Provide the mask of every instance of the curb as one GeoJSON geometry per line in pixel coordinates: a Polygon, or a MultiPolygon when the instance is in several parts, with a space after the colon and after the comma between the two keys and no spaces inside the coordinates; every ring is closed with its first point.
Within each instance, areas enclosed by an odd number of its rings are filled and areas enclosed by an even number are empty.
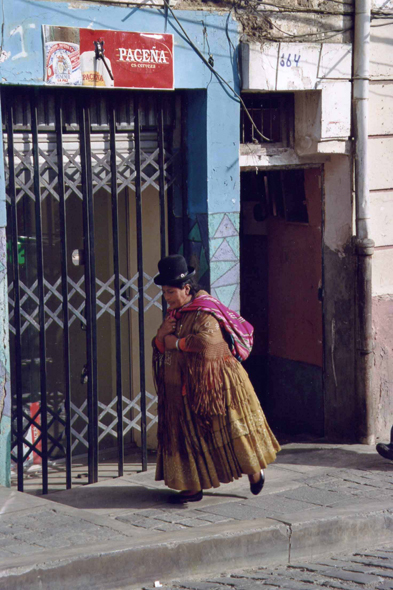
{"type": "Polygon", "coordinates": [[[354,551],[393,541],[393,515],[391,509],[363,512],[360,505],[355,513],[353,508],[343,509],[333,514],[316,519],[314,514],[298,515],[287,522],[268,519],[264,519],[206,526],[202,528],[171,534],[141,536],[140,541],[112,544],[110,548],[100,545],[93,546],[82,552],[76,548],[71,550],[52,552],[50,557],[35,555],[14,560],[0,574],[0,585],[3,590],[19,590],[23,587],[32,590],[62,590],[69,588],[80,590],[95,588],[102,590],[139,589],[145,586],[152,586],[155,580],[167,582],[185,575],[192,577],[221,573],[227,569],[274,565],[284,565],[297,560],[305,561],[335,553],[354,551]]]}

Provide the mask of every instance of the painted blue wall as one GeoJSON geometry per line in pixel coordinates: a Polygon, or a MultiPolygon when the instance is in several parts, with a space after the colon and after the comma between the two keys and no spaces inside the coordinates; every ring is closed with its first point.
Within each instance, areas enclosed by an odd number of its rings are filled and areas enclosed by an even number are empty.
{"type": "MultiPolygon", "coordinates": [[[[41,24],[98,29],[167,33],[175,34],[175,88],[206,88],[209,84],[211,77],[210,71],[190,46],[171,15],[167,16],[164,10],[147,8],[130,8],[83,3],[81,8],[72,7],[72,3],[34,0],[13,0],[4,3],[4,33],[3,56],[8,58],[1,64],[1,74],[3,82],[14,84],[43,84],[43,56],[41,24]]],[[[232,51],[226,35],[227,30],[233,43],[237,44],[237,24],[231,19],[227,26],[227,16],[212,14],[199,11],[176,11],[176,15],[192,40],[207,58],[209,46],[219,73],[233,85],[234,79],[232,51]],[[204,24],[207,29],[204,36],[204,24]]]]}
{"type": "MultiPolygon", "coordinates": [[[[8,292],[7,269],[6,230],[5,231],[6,220],[5,179],[4,168],[1,164],[0,169],[0,485],[10,487],[11,463],[11,402],[10,379],[10,359],[9,342],[8,319],[8,292]]],[[[0,132],[0,162],[4,163],[3,140],[2,135],[0,132]]],[[[1,109],[0,111],[0,129],[2,126],[1,109]]]]}
{"type": "MultiPolygon", "coordinates": [[[[237,239],[232,226],[228,229],[227,217],[220,225],[219,221],[224,213],[237,217],[240,209],[239,136],[239,103],[228,88],[211,72],[187,41],[174,18],[163,9],[111,6],[83,2],[76,8],[76,3],[32,0],[3,0],[1,17],[3,26],[0,53],[0,84],[15,85],[43,85],[44,71],[42,24],[85,28],[164,33],[174,33],[175,49],[175,89],[188,91],[188,182],[189,214],[191,225],[190,238],[197,247],[200,240],[204,244],[203,257],[207,271],[208,263],[218,285],[230,283],[231,295],[238,282],[232,268],[236,260],[228,264],[219,259],[219,263],[209,260],[208,236],[213,225],[221,240],[233,241],[237,239]],[[212,216],[213,223],[207,221],[212,216]]],[[[192,40],[206,58],[213,56],[215,69],[238,93],[237,61],[233,48],[238,46],[238,25],[229,15],[198,11],[176,11],[176,15],[192,40]]],[[[9,486],[9,410],[8,405],[0,428],[0,482],[9,486]]],[[[0,283],[0,332],[8,329],[6,303],[6,278],[4,274],[0,283]]],[[[5,194],[3,160],[1,156],[0,161],[0,229],[5,226],[5,194]]],[[[3,365],[3,386],[8,383],[9,356],[8,349],[0,352],[0,369],[3,365]]],[[[5,259],[5,239],[0,241],[0,261],[5,259]]]]}
{"type": "MultiPolygon", "coordinates": [[[[41,24],[116,30],[173,33],[175,41],[175,89],[206,89],[206,125],[202,124],[197,115],[202,105],[196,106],[192,135],[202,150],[199,155],[206,157],[206,162],[201,162],[201,170],[198,169],[198,159],[192,162],[193,169],[189,179],[190,213],[206,210],[206,201],[202,204],[202,198],[207,200],[208,213],[239,212],[239,104],[230,91],[211,72],[187,41],[172,15],[163,9],[113,6],[106,6],[85,2],[81,3],[81,7],[75,8],[75,3],[31,0],[12,0],[4,3],[4,39],[1,56],[0,73],[2,82],[8,84],[27,84],[42,85],[44,72],[41,24]],[[206,192],[200,190],[206,176],[206,192]]],[[[238,92],[237,60],[233,48],[238,46],[238,24],[227,14],[217,14],[200,11],[176,11],[176,15],[192,40],[206,58],[212,53],[216,70],[238,92]]],[[[192,108],[189,116],[194,116],[192,108]]]]}

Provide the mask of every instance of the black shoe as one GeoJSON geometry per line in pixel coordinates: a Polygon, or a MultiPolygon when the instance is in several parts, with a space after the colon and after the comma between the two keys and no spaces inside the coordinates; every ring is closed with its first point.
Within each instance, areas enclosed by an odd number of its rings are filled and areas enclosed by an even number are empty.
{"type": "Polygon", "coordinates": [[[393,444],[391,443],[389,444],[379,443],[376,445],[376,449],[379,454],[386,459],[393,460],[393,444]]]}
{"type": "Polygon", "coordinates": [[[168,501],[169,503],[174,504],[184,504],[190,502],[196,502],[202,500],[203,496],[203,490],[200,490],[200,491],[196,493],[191,495],[181,494],[181,493],[169,496],[168,501]]]}
{"type": "Polygon", "coordinates": [[[250,483],[250,489],[252,493],[252,494],[257,495],[260,493],[264,485],[265,481],[265,479],[263,471],[261,471],[261,476],[259,481],[255,483],[250,483]]]}

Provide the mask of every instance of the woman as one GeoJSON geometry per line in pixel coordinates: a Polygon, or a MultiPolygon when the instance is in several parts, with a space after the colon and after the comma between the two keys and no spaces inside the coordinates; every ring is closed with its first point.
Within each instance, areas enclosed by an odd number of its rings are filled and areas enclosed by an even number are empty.
{"type": "Polygon", "coordinates": [[[158,447],[156,480],[164,480],[167,486],[181,492],[170,497],[169,502],[182,504],[202,500],[203,490],[230,482],[244,474],[248,475],[252,494],[259,494],[264,484],[263,468],[273,461],[280,448],[267,423],[247,374],[238,359],[248,356],[252,343],[252,328],[248,323],[197,286],[193,278],[195,272],[181,255],[164,257],[158,264],[159,274],[154,280],[162,289],[168,308],[168,312],[153,342],[153,367],[158,395],[158,447]]]}

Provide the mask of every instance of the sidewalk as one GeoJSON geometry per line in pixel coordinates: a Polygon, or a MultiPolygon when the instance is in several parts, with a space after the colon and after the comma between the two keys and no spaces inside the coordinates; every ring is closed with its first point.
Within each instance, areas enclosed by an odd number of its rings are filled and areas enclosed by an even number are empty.
{"type": "Polygon", "coordinates": [[[156,580],[164,581],[225,571],[226,567],[237,568],[259,565],[287,564],[292,559],[310,560],[329,553],[350,552],[393,541],[393,463],[382,459],[372,447],[357,445],[310,444],[286,444],[275,463],[267,469],[265,488],[258,497],[251,495],[246,477],[217,489],[207,491],[201,502],[180,507],[167,504],[166,499],[171,492],[160,482],[154,482],[154,470],[52,494],[43,499],[0,487],[0,587],[4,590],[27,588],[31,590],[97,589],[117,589],[151,587],[156,580]]]}

